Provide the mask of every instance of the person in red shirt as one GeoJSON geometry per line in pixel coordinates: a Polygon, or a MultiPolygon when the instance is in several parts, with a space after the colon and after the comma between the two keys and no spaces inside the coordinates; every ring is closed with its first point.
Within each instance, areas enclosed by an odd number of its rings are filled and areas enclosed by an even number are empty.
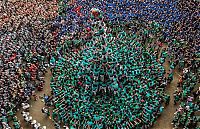
{"type": "Polygon", "coordinates": [[[82,6],[79,6],[74,9],[74,10],[77,14],[78,16],[82,16],[81,10],[82,8],[82,6]]]}
{"type": "Polygon", "coordinates": [[[13,53],[13,54],[9,60],[12,61],[16,58],[16,53],[13,53]]]}

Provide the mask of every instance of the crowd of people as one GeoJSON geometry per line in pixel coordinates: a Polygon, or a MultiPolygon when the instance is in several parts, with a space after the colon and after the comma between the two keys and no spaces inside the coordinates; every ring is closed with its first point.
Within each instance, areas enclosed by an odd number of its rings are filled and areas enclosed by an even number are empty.
{"type": "MultiPolygon", "coordinates": [[[[25,122],[26,122],[26,124],[35,129],[46,129],[46,126],[41,126],[41,124],[35,120],[34,119],[30,114],[29,110],[31,107],[32,106],[28,103],[22,103],[22,107],[23,111],[21,113],[23,117],[25,122]]],[[[17,125],[19,126],[15,126],[14,124],[14,128],[21,129],[20,126],[20,124],[17,125]]]]}
{"type": "MultiPolygon", "coordinates": [[[[174,0],[168,0],[158,1],[154,0],[150,1],[139,1],[131,0],[133,1],[125,0],[107,0],[103,1],[85,0],[79,0],[73,1],[73,3],[69,4],[68,1],[63,0],[59,2],[59,9],[58,11],[60,15],[59,16],[55,22],[59,22],[66,23],[61,25],[61,35],[66,33],[67,32],[83,31],[82,27],[87,27],[91,25],[89,21],[90,10],[93,8],[96,8],[103,11],[104,20],[108,20],[113,23],[120,22],[126,22],[131,20],[135,18],[141,19],[147,21],[155,21],[157,22],[169,30],[169,29],[173,28],[173,23],[178,22],[183,16],[187,17],[185,13],[181,12],[178,8],[178,1],[174,0]]],[[[168,31],[164,30],[165,35],[169,37],[169,35],[168,31]]],[[[196,2],[193,6],[197,6],[196,2]]]]}
{"type": "MultiPolygon", "coordinates": [[[[105,79],[104,73],[110,73],[104,70],[97,72],[94,70],[90,73],[95,79],[95,73],[99,76],[97,80],[91,80],[91,77],[81,77],[81,74],[90,76],[84,70],[89,70],[94,69],[98,70],[98,67],[94,66],[90,63],[90,67],[84,59],[93,58],[90,56],[95,56],[97,50],[90,50],[90,45],[80,38],[81,33],[77,36],[76,34],[81,31],[89,32],[96,29],[94,26],[95,20],[91,9],[96,8],[102,11],[104,13],[99,13],[97,20],[101,19],[102,23],[109,25],[117,30],[110,32],[116,36],[116,31],[121,32],[122,30],[116,24],[124,23],[125,25],[129,21],[133,22],[135,20],[140,18],[140,26],[131,26],[131,30],[134,32],[145,32],[144,36],[139,34],[139,38],[142,44],[147,43],[149,49],[151,49],[150,53],[158,57],[159,50],[165,42],[168,47],[162,50],[161,57],[159,61],[162,65],[168,57],[169,58],[170,68],[167,79],[165,77],[163,80],[164,87],[173,80],[176,66],[178,66],[180,73],[184,69],[191,68],[196,73],[191,73],[193,78],[198,78],[199,73],[198,68],[199,63],[197,59],[198,57],[198,23],[198,16],[199,12],[197,7],[199,2],[195,1],[187,1],[186,3],[181,1],[163,1],[163,3],[155,1],[149,3],[144,1],[135,2],[135,1],[90,1],[76,1],[75,6],[66,6],[65,1],[61,1],[60,15],[56,22],[60,22],[61,36],[69,32],[75,34],[75,39],[72,42],[68,40],[66,44],[72,44],[82,43],[87,45],[85,49],[89,47],[89,50],[85,51],[81,54],[87,53],[86,55],[88,58],[78,57],[72,54],[71,56],[76,59],[82,59],[79,63],[83,61],[85,62],[80,67],[80,72],[77,73],[80,80],[84,81],[84,83],[80,82],[77,82],[79,86],[84,86],[85,83],[86,89],[92,92],[91,94],[98,95],[98,91],[102,88],[105,92],[107,88],[117,94],[117,91],[114,90],[112,86],[119,86],[119,84],[115,85],[115,83],[110,83],[110,87],[106,87],[107,84],[103,84],[98,80],[105,79]],[[148,24],[150,20],[157,21],[152,24],[158,28],[153,30],[156,32],[160,30],[159,23],[162,27],[162,33],[149,33],[149,28],[148,24]],[[159,39],[156,45],[152,42],[154,35],[159,39]],[[148,29],[144,29],[141,22],[145,18],[144,26],[148,29]],[[91,84],[89,83],[97,81],[98,86],[96,88],[96,84],[91,84]],[[158,51],[153,48],[159,46],[158,51]],[[77,41],[78,37],[82,40],[77,41]],[[92,89],[88,88],[92,85],[92,89]],[[88,53],[92,53],[92,55],[88,54],[88,53]],[[127,10],[124,9],[125,6],[127,10]]],[[[196,86],[198,80],[188,81],[189,77],[181,79],[186,82],[179,92],[180,93],[175,92],[174,97],[174,103],[176,104],[179,100],[185,102],[183,98],[183,93],[186,99],[189,97],[196,86]]],[[[63,68],[57,72],[60,73],[56,77],[56,81],[64,83],[65,82],[61,73],[63,73],[63,68]],[[57,78],[60,74],[60,79],[57,78]]],[[[199,119],[191,122],[193,124],[182,126],[186,128],[189,127],[194,128],[199,119]]],[[[80,122],[75,119],[78,115],[69,114],[67,118],[74,118],[75,122],[80,122]]],[[[162,98],[164,99],[168,105],[170,98],[169,94],[162,98]]],[[[96,61],[101,60],[102,57],[97,54],[96,61]]],[[[53,87],[58,85],[61,89],[63,85],[55,83],[54,82],[53,87]]],[[[76,84],[73,80],[77,78],[73,78],[69,79],[73,85],[76,84]]],[[[60,110],[56,110],[58,113],[61,109],[61,114],[55,114],[62,119],[59,115],[63,116],[61,108],[60,110]]],[[[176,122],[172,123],[177,127],[182,127],[176,122]]],[[[61,103],[65,103],[63,99],[58,99],[61,103]]],[[[197,106],[195,111],[199,111],[199,107],[197,106]]],[[[59,64],[65,61],[61,59],[60,60],[59,64]]],[[[94,122],[88,125],[95,126],[94,122]]],[[[77,114],[74,108],[72,108],[75,114],[77,114]]],[[[97,29],[102,30],[102,26],[97,29]]],[[[67,87],[70,83],[69,81],[66,85],[67,87]]],[[[198,97],[199,92],[195,92],[198,97]]],[[[79,103],[79,98],[75,102],[79,103]]],[[[191,117],[196,117],[193,113],[191,117]]],[[[58,65],[60,69],[62,65],[58,65]]],[[[73,66],[70,70],[74,69],[73,66]]],[[[108,60],[104,61],[108,63],[108,60]]],[[[60,90],[56,90],[57,93],[60,90]]],[[[130,126],[128,123],[128,127],[132,127],[130,126]]],[[[62,55],[65,53],[57,55],[62,55]]],[[[55,59],[54,64],[55,66],[55,59]]]]}
{"type": "MultiPolygon", "coordinates": [[[[48,61],[47,54],[54,45],[54,40],[49,26],[50,26],[49,22],[54,17],[57,10],[55,7],[56,1],[47,2],[43,1],[33,1],[29,2],[17,1],[8,1],[3,4],[1,0],[0,13],[0,77],[0,117],[0,128],[5,129],[13,128],[17,129],[21,129],[20,119],[16,116],[16,112],[20,109],[24,107],[22,103],[28,104],[30,99],[37,100],[38,98],[35,92],[42,90],[45,82],[44,77],[45,72],[47,67],[49,66],[48,61]],[[54,9],[54,11],[51,10],[54,9]]],[[[26,120],[31,116],[27,116],[25,120],[26,120]]],[[[37,126],[34,128],[39,128],[38,124],[37,126]]]]}
{"type": "Polygon", "coordinates": [[[54,102],[55,104],[55,108],[53,112],[53,119],[57,120],[59,123],[63,122],[75,128],[148,128],[152,126],[158,116],[162,113],[163,109],[162,103],[166,97],[163,89],[167,86],[159,87],[163,84],[165,71],[163,66],[157,62],[156,57],[149,54],[143,47],[140,42],[140,36],[129,34],[123,31],[114,36],[111,34],[113,30],[109,27],[103,29],[107,31],[100,34],[93,32],[95,36],[85,42],[84,46],[80,47],[78,51],[66,50],[65,46],[59,47],[58,53],[55,53],[50,62],[52,69],[53,77],[51,83],[51,87],[55,96],[54,102]]]}
{"type": "Polygon", "coordinates": [[[175,128],[177,128],[181,127],[186,129],[198,127],[198,123],[200,120],[197,113],[200,109],[199,104],[199,95],[200,95],[198,87],[200,70],[199,72],[199,32],[198,28],[199,24],[198,19],[199,11],[198,7],[199,3],[198,1],[194,1],[190,0],[188,1],[180,1],[177,3],[177,7],[180,11],[184,12],[182,18],[177,22],[173,23],[174,28],[173,28],[168,32],[172,31],[171,36],[173,40],[169,41],[168,44],[168,51],[170,57],[169,57],[174,67],[178,66],[177,67],[180,73],[179,81],[178,84],[177,89],[174,93],[174,104],[181,103],[174,116],[174,118],[172,124],[173,124],[175,128]]]}
{"type": "Polygon", "coordinates": [[[24,0],[12,0],[14,1],[9,1],[5,3],[4,4],[1,0],[0,3],[0,28],[1,30],[12,31],[17,30],[21,26],[29,24],[30,21],[34,21],[37,22],[38,20],[45,21],[47,20],[48,21],[52,20],[58,15],[57,1],[55,0],[50,1],[42,0],[22,1],[24,0]]]}
{"type": "MultiPolygon", "coordinates": [[[[170,100],[170,96],[164,92],[166,87],[173,79],[175,71],[178,67],[180,73],[180,77],[177,89],[174,93],[174,104],[181,103],[175,114],[172,123],[175,129],[181,127],[190,129],[197,127],[200,118],[196,114],[199,109],[199,89],[196,89],[199,75],[199,34],[198,30],[199,24],[198,20],[199,12],[198,8],[199,2],[194,0],[182,1],[173,0],[153,1],[141,1],[108,0],[104,1],[82,0],[73,0],[70,2],[65,0],[55,1],[38,0],[36,1],[7,1],[0,6],[0,98],[0,128],[13,128],[17,129],[21,128],[20,121],[15,114],[19,109],[28,106],[21,103],[28,104],[30,99],[38,100],[36,91],[43,90],[45,69],[50,66],[52,74],[51,85],[53,92],[51,98],[52,102],[45,98],[45,107],[55,105],[52,115],[55,124],[55,128],[59,129],[61,123],[72,128],[82,127],[83,128],[91,127],[96,128],[148,128],[153,125],[156,120],[163,110],[162,103],[169,104],[170,100]],[[169,72],[164,70],[163,64],[167,61],[165,60],[169,58],[170,68],[169,72]],[[163,75],[167,72],[167,78],[163,75]],[[163,49],[164,45],[168,46],[163,49]]],[[[24,111],[22,114],[34,128],[41,128],[36,121],[30,120],[28,112],[24,111]]],[[[43,108],[43,113],[50,115],[48,108],[43,108]]]]}
{"type": "MultiPolygon", "coordinates": [[[[93,35],[89,39],[79,37],[83,46],[78,49],[78,51],[73,49],[69,50],[67,47],[77,45],[76,33],[63,45],[58,47],[57,51],[51,59],[50,63],[52,68],[53,77],[51,83],[51,87],[55,95],[55,109],[53,112],[53,118],[59,122],[63,122],[76,128],[79,126],[84,128],[88,127],[97,128],[147,128],[153,125],[154,122],[158,115],[162,112],[163,108],[161,104],[164,100],[169,105],[170,96],[164,93],[163,90],[166,86],[164,75],[165,71],[162,65],[157,62],[158,57],[158,53],[153,54],[154,49],[149,53],[143,48],[147,39],[147,43],[152,44],[153,36],[158,36],[160,29],[161,31],[159,23],[153,22],[147,26],[153,28],[145,31],[144,32],[144,27],[137,30],[140,34],[139,35],[135,34],[131,35],[125,32],[125,28],[120,27],[121,25],[115,27],[111,26],[107,27],[101,17],[101,11],[96,18],[91,17],[90,22],[93,26],[89,32],[93,35]],[[145,109],[141,113],[137,112],[137,108],[132,107],[131,105],[125,106],[119,106],[133,100],[135,100],[136,107],[145,109]],[[124,107],[125,108],[127,113],[134,112],[139,114],[138,119],[137,117],[133,118],[131,116],[123,116],[124,107]],[[158,101],[157,102],[149,101],[145,101],[144,93],[148,95],[149,99],[156,97],[158,101]],[[147,34],[150,34],[152,39],[148,41],[147,38],[147,34]],[[153,91],[155,90],[154,94],[148,92],[148,87],[153,91]],[[127,91],[135,91],[133,95],[127,91]],[[151,102],[153,102],[153,106],[155,110],[153,112],[151,102]],[[140,102],[146,102],[146,104],[140,104],[140,102]],[[134,58],[127,59],[131,56],[134,58]],[[115,110],[111,112],[109,109],[115,110]],[[63,109],[68,109],[67,112],[63,109]],[[117,117],[116,113],[120,114],[117,117]],[[154,65],[151,67],[152,62],[154,65]],[[130,54],[134,52],[136,54],[130,54]],[[119,96],[125,96],[122,98],[119,96]],[[139,62],[134,62],[136,60],[139,62]],[[81,110],[79,109],[81,105],[81,110]],[[98,110],[98,108],[103,110],[98,110]],[[70,111],[71,113],[66,113],[70,111]]],[[[163,55],[164,61],[166,58],[166,50],[163,55]]],[[[137,23],[132,26],[137,26],[137,23]]]]}
{"type": "MultiPolygon", "coordinates": [[[[16,112],[21,106],[21,102],[27,102],[32,95],[35,101],[37,98],[35,91],[42,91],[44,84],[44,75],[48,66],[48,62],[46,57],[46,50],[44,41],[38,41],[36,33],[31,33],[26,27],[14,32],[8,32],[1,34],[0,49],[1,47],[0,57],[1,65],[1,77],[0,75],[1,81],[1,98],[0,102],[1,110],[1,117],[4,117],[4,119],[8,119],[13,118],[9,114],[10,111],[16,112]]],[[[3,125],[8,124],[7,122],[3,125]]]]}

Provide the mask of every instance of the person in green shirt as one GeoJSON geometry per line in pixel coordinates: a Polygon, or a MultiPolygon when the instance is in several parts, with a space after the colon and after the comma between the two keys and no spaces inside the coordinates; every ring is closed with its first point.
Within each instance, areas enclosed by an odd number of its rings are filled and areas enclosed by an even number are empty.
{"type": "Polygon", "coordinates": [[[167,80],[169,81],[167,82],[171,82],[173,79],[173,74],[175,73],[171,72],[169,75],[167,80]]]}
{"type": "Polygon", "coordinates": [[[170,99],[170,95],[167,94],[167,96],[166,94],[164,100],[165,98],[165,104],[168,105],[169,105],[170,99]]]}

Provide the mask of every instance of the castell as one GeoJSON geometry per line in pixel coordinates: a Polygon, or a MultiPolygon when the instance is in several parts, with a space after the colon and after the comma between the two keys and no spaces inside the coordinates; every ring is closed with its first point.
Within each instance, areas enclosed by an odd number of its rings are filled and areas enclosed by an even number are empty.
{"type": "Polygon", "coordinates": [[[199,21],[199,1],[195,0],[188,0],[184,1],[176,0],[137,0],[31,0],[1,0],[0,5],[0,121],[0,129],[199,129],[199,118],[198,113],[200,109],[199,98],[200,91],[199,84],[199,21]]]}

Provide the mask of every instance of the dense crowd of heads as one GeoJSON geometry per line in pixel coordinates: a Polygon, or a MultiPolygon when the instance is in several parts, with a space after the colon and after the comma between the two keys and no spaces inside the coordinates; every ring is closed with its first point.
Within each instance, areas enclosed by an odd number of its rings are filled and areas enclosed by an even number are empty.
{"type": "MultiPolygon", "coordinates": [[[[147,128],[152,126],[157,117],[161,114],[163,107],[161,104],[165,97],[163,90],[166,86],[160,87],[164,80],[164,75],[165,71],[163,66],[156,61],[156,57],[151,55],[144,49],[139,40],[140,36],[129,34],[123,31],[119,32],[116,36],[112,36],[113,29],[109,28],[102,28],[107,31],[100,33],[95,33],[90,40],[85,41],[85,45],[76,52],[67,50],[67,46],[58,47],[60,50],[52,57],[50,63],[52,68],[53,76],[51,83],[51,87],[55,96],[54,102],[55,104],[55,109],[53,112],[53,118],[59,122],[63,122],[75,128],[89,128],[87,127],[96,128],[147,128]]],[[[72,39],[73,43],[76,39],[72,39]]]]}
{"type": "Polygon", "coordinates": [[[36,35],[38,33],[42,34],[48,33],[46,29],[40,31],[32,29],[36,33],[32,33],[28,28],[24,27],[14,32],[8,32],[1,35],[0,47],[1,49],[1,59],[0,57],[1,65],[1,98],[0,103],[1,111],[4,112],[1,117],[5,117],[5,119],[10,119],[8,118],[13,117],[6,113],[13,110],[14,114],[21,106],[21,102],[27,102],[36,90],[42,90],[44,83],[44,74],[48,65],[48,61],[46,57],[48,50],[46,50],[47,45],[45,41],[39,40],[37,38],[41,39],[43,38],[36,35]]]}
{"type": "Polygon", "coordinates": [[[49,20],[55,16],[56,11],[55,0],[53,4],[53,2],[37,1],[29,2],[15,1],[17,2],[8,1],[0,6],[1,10],[0,11],[1,16],[0,21],[0,83],[1,81],[0,90],[0,128],[10,128],[12,127],[17,129],[21,128],[19,120],[16,115],[16,112],[23,106],[20,104],[29,102],[32,96],[37,100],[37,96],[35,92],[43,89],[44,83],[44,75],[48,66],[48,54],[55,44],[50,28],[49,20]]]}
{"type": "MultiPolygon", "coordinates": [[[[0,107],[0,127],[7,128],[11,128],[11,120],[15,129],[19,129],[20,125],[19,121],[15,114],[18,109],[21,108],[21,103],[28,103],[32,95],[37,101],[36,90],[43,90],[45,69],[50,66],[52,74],[51,85],[54,108],[52,116],[56,128],[60,128],[60,121],[66,126],[88,128],[86,127],[107,128],[148,128],[153,125],[158,116],[162,113],[163,108],[162,103],[169,104],[170,98],[164,91],[168,83],[172,81],[176,68],[178,68],[180,73],[180,77],[177,89],[174,93],[174,104],[181,103],[175,114],[172,122],[175,128],[181,127],[190,129],[196,127],[199,120],[195,113],[199,110],[199,91],[196,87],[199,75],[199,22],[199,2],[193,0],[183,1],[170,0],[156,1],[155,0],[148,2],[144,0],[137,1],[111,0],[102,1],[84,0],[73,0],[69,2],[65,0],[55,1],[38,0],[29,2],[15,1],[1,2],[0,11],[0,107]],[[169,59],[170,68],[169,72],[164,70],[163,64],[169,59]],[[167,76],[163,75],[167,72],[167,76]]],[[[27,120],[30,115],[26,115],[27,120]]]]}
{"type": "Polygon", "coordinates": [[[108,0],[104,1],[98,1],[88,0],[84,1],[78,0],[73,4],[69,5],[68,6],[67,1],[61,1],[60,4],[59,13],[63,20],[65,20],[70,26],[70,23],[75,24],[75,21],[80,22],[85,25],[85,24],[89,24],[91,23],[87,22],[89,19],[88,15],[90,15],[90,10],[93,8],[97,8],[103,12],[104,18],[105,19],[107,19],[112,22],[117,22],[126,21],[124,22],[131,20],[133,17],[146,20],[147,21],[151,21],[153,20],[160,23],[164,24],[164,26],[169,27],[169,25],[180,18],[181,14],[180,13],[176,7],[177,3],[177,1],[173,1],[169,0],[169,1],[165,0],[161,2],[156,1],[146,2],[148,1],[141,2],[143,1],[126,1],[116,0],[112,1],[108,0]],[[168,17],[167,19],[165,18],[168,17]]]}
{"type": "Polygon", "coordinates": [[[4,31],[11,31],[11,32],[18,29],[21,26],[28,25],[26,24],[34,25],[32,24],[39,21],[37,20],[43,21],[47,21],[52,20],[57,16],[57,12],[58,8],[57,9],[57,4],[56,0],[50,1],[41,0],[37,1],[34,0],[29,2],[23,1],[11,1],[5,2],[7,3],[3,5],[2,1],[0,1],[1,2],[0,11],[0,29],[4,31]]]}

